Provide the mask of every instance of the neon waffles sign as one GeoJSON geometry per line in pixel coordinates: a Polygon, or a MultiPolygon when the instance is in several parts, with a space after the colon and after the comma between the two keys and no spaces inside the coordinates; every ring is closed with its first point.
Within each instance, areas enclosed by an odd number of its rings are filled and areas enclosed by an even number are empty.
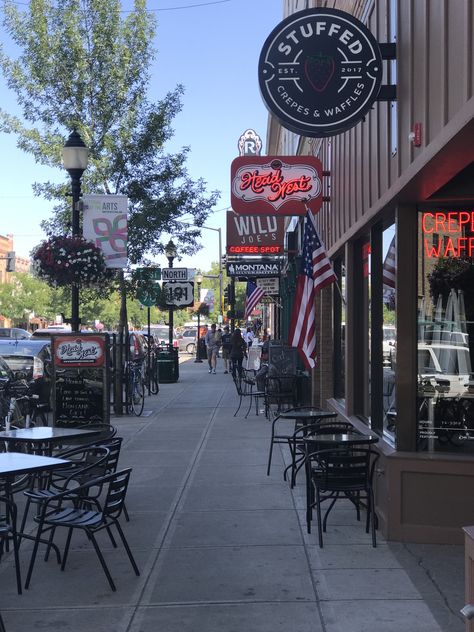
{"type": "Polygon", "coordinates": [[[266,156],[250,159],[246,157],[240,157],[233,160],[231,167],[231,206],[235,213],[245,215],[305,215],[307,206],[315,213],[320,210],[322,202],[322,168],[320,160],[312,156],[298,157],[289,156],[281,157],[273,157],[266,156]]]}
{"type": "Polygon", "coordinates": [[[423,213],[422,218],[422,223],[423,243],[425,256],[429,258],[454,257],[457,258],[470,258],[474,257],[474,211],[463,211],[449,211],[427,212],[423,213]],[[438,235],[437,240],[433,239],[432,235],[438,235]]]}

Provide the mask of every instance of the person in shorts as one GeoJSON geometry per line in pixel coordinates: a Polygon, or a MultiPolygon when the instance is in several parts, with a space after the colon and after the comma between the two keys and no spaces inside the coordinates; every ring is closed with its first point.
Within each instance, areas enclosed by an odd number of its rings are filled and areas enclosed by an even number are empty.
{"type": "Polygon", "coordinates": [[[224,326],[224,332],[222,335],[222,356],[224,363],[224,374],[228,374],[230,367],[230,353],[232,346],[232,337],[230,333],[230,329],[228,325],[224,326]]]}

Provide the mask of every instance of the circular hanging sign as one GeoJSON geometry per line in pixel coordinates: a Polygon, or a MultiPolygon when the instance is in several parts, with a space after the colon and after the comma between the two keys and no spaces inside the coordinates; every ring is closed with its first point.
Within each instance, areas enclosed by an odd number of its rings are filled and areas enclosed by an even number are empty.
{"type": "Polygon", "coordinates": [[[350,14],[336,9],[314,8],[295,13],[284,20],[273,30],[265,42],[260,55],[258,72],[261,93],[266,106],[284,127],[298,134],[311,137],[326,137],[341,133],[354,126],[361,120],[377,98],[382,80],[382,59],[379,45],[370,31],[350,14]]]}

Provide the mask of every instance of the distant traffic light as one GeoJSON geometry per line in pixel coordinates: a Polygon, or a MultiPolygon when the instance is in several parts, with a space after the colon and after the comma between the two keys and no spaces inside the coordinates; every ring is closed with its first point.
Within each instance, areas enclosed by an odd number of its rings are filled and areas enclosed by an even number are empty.
{"type": "Polygon", "coordinates": [[[15,270],[15,262],[16,264],[15,255],[15,251],[9,251],[8,253],[7,251],[6,267],[6,271],[9,272],[14,272],[15,270]]]}
{"type": "Polygon", "coordinates": [[[224,288],[223,293],[224,304],[228,305],[229,303],[229,285],[224,288]]]}

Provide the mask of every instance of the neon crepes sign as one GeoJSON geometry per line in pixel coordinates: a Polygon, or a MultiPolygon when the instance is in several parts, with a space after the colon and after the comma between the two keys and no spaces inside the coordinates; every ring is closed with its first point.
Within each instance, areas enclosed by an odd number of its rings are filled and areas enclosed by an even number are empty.
{"type": "Polygon", "coordinates": [[[474,257],[474,211],[468,210],[458,210],[454,211],[423,212],[422,221],[423,245],[425,254],[427,258],[453,257],[474,257]],[[444,237],[436,241],[428,237],[433,234],[444,237]]]}

